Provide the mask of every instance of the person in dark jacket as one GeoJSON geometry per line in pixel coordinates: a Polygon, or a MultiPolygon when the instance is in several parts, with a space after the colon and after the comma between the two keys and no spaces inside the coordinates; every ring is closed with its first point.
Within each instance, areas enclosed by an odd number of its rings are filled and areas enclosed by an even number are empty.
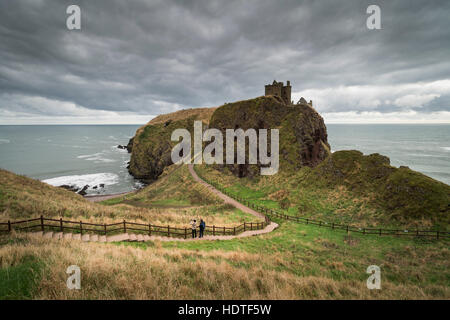
{"type": "Polygon", "coordinates": [[[204,221],[203,220],[203,219],[200,220],[199,231],[199,238],[202,238],[204,233],[204,230],[206,226],[204,221]]]}

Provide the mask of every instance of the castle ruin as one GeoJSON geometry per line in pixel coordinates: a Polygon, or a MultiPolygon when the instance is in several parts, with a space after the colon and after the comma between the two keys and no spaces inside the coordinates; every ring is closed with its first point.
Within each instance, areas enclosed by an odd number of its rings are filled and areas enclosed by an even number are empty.
{"type": "Polygon", "coordinates": [[[284,82],[277,82],[275,79],[272,84],[265,85],[265,96],[271,95],[280,97],[285,103],[286,104],[291,104],[291,88],[290,81],[287,81],[287,83],[285,87],[283,83],[284,82]]]}
{"type": "MultiPolygon", "coordinates": [[[[284,86],[283,82],[277,82],[275,79],[272,84],[265,85],[265,96],[271,96],[269,95],[280,97],[283,101],[285,104],[290,105],[295,103],[291,100],[291,87],[290,82],[288,79],[286,86],[284,86]]],[[[302,96],[299,101],[298,100],[297,105],[308,105],[313,106],[313,103],[311,99],[309,103],[302,96]]]]}

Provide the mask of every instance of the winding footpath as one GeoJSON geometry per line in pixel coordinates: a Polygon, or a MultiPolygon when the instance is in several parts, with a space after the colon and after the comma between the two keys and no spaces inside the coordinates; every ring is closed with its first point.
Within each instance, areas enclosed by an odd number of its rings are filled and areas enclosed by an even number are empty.
{"type": "MultiPolygon", "coordinates": [[[[111,236],[106,236],[83,234],[85,235],[57,232],[35,232],[31,234],[34,236],[43,237],[49,239],[79,240],[86,242],[110,242],[133,241],[143,242],[146,241],[153,241],[157,240],[162,241],[183,241],[181,242],[194,241],[223,240],[230,240],[236,238],[242,238],[269,233],[278,227],[278,223],[272,222],[262,230],[251,230],[243,232],[237,235],[227,235],[229,236],[219,235],[215,236],[209,235],[202,238],[190,238],[186,239],[182,238],[176,238],[160,236],[153,236],[129,233],[124,233],[111,236]]],[[[259,218],[265,218],[264,215],[240,203],[221,192],[200,178],[195,171],[192,164],[188,164],[189,171],[195,181],[203,185],[213,194],[221,199],[226,203],[230,204],[240,210],[259,218]]],[[[122,194],[95,197],[87,200],[94,202],[101,201],[114,198],[129,193],[124,193],[122,194]]]]}

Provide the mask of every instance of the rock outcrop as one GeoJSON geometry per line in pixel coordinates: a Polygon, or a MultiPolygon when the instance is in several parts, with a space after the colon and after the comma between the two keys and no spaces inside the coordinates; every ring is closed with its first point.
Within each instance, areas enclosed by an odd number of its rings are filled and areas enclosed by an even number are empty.
{"type": "Polygon", "coordinates": [[[195,120],[200,120],[206,125],[208,124],[212,114],[216,108],[199,108],[197,109],[189,109],[167,114],[161,115],[153,119],[146,125],[137,130],[136,135],[130,141],[127,148],[132,151],[128,170],[134,177],[146,182],[150,182],[156,179],[163,172],[164,168],[172,164],[171,157],[172,148],[179,142],[171,142],[171,134],[175,129],[186,128],[192,133],[195,120]]]}
{"type": "MultiPolygon", "coordinates": [[[[253,99],[226,104],[217,109],[213,114],[210,121],[210,127],[221,130],[225,137],[225,130],[241,128],[245,130],[252,128],[258,132],[259,129],[279,129],[279,137],[280,171],[288,170],[295,170],[305,166],[313,167],[317,165],[328,156],[330,148],[327,139],[327,130],[322,117],[309,104],[299,105],[287,105],[278,96],[265,96],[253,99]]],[[[240,177],[259,175],[259,165],[228,165],[229,169],[236,175],[240,177]]]]}
{"type": "MultiPolygon", "coordinates": [[[[217,128],[225,133],[226,129],[280,129],[280,170],[294,170],[304,166],[314,167],[329,155],[329,146],[327,140],[327,131],[322,117],[309,105],[286,105],[281,98],[274,96],[264,96],[253,99],[226,104],[218,108],[184,110],[170,114],[158,116],[147,124],[139,129],[128,147],[132,150],[129,171],[134,177],[147,181],[154,180],[163,172],[164,168],[172,164],[171,157],[171,151],[174,145],[178,143],[170,140],[171,135],[174,130],[180,128],[186,128],[192,133],[195,120],[201,120],[204,124],[203,129],[209,125],[210,128],[217,128]]],[[[259,165],[246,165],[229,165],[232,172],[241,177],[259,174],[259,165]]]]}

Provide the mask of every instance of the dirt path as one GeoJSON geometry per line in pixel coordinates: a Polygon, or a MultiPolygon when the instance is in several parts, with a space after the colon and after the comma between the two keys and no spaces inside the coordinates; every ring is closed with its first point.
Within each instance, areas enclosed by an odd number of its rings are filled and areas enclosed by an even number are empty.
{"type": "MultiPolygon", "coordinates": [[[[196,173],[193,167],[193,163],[188,165],[191,174],[195,181],[196,181],[207,187],[210,191],[210,192],[214,194],[220,198],[226,203],[228,203],[232,205],[238,209],[242,211],[253,215],[259,218],[264,218],[266,217],[262,214],[240,203],[228,196],[224,194],[200,178],[196,173]]],[[[279,226],[275,222],[271,222],[265,229],[259,230],[247,231],[238,235],[234,236],[219,236],[213,237],[219,239],[231,239],[235,238],[252,236],[271,232],[279,226]]]]}

